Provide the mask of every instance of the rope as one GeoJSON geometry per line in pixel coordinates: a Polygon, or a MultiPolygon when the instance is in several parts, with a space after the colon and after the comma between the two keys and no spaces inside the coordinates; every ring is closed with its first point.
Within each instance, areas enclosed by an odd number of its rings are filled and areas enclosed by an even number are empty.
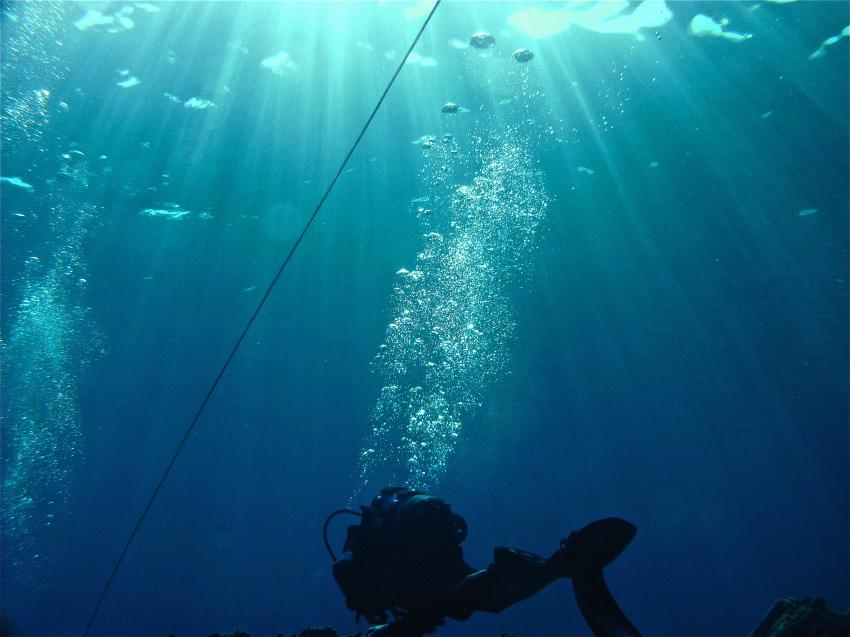
{"type": "Polygon", "coordinates": [[[114,565],[110,575],[98,599],[85,628],[84,637],[88,637],[90,630],[96,619],[100,608],[138,532],[174,466],[189,437],[250,329],[313,223],[381,106],[403,67],[433,16],[441,1],[437,0],[426,18],[369,116],[309,218],[282,263],[229,353],[182,437],[132,530],[114,565]]]}

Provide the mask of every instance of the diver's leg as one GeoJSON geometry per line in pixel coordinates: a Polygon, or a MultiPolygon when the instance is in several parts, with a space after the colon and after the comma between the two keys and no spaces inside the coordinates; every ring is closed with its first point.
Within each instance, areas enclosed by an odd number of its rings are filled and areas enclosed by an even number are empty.
{"type": "Polygon", "coordinates": [[[531,596],[556,579],[558,575],[547,559],[532,553],[504,547],[497,547],[494,552],[494,560],[487,569],[472,573],[459,582],[449,595],[447,615],[455,619],[465,619],[475,611],[500,612],[509,606],[531,596]]]}
{"type": "Polygon", "coordinates": [[[559,577],[572,577],[577,602],[582,614],[596,637],[639,637],[640,633],[626,617],[615,601],[603,578],[602,569],[617,557],[633,538],[637,530],[632,524],[617,518],[607,518],[590,524],[563,541],[560,549],[547,559],[524,551],[501,548],[496,549],[494,562],[485,570],[467,575],[451,592],[447,599],[445,615],[455,619],[466,619],[475,611],[499,612],[507,607],[532,595],[559,577]]]}

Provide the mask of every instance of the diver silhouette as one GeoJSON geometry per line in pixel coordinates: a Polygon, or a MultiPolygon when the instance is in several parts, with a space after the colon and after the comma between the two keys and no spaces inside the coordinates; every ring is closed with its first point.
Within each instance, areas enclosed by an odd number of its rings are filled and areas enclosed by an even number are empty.
{"type": "Polygon", "coordinates": [[[444,501],[419,491],[398,487],[387,487],[359,512],[343,509],[328,516],[324,528],[325,544],[334,560],[333,575],[344,595],[349,609],[366,618],[371,625],[367,635],[378,637],[392,636],[417,637],[432,632],[448,618],[465,621],[475,611],[500,612],[513,604],[529,597],[558,578],[571,578],[576,599],[583,616],[596,637],[639,637],[639,633],[617,605],[604,580],[602,570],[622,552],[636,534],[635,525],[618,518],[607,518],[593,522],[561,541],[560,548],[547,558],[514,548],[495,547],[493,561],[486,569],[478,570],[465,563],[460,545],[467,535],[467,522],[444,501]],[[327,542],[327,527],[333,516],[343,512],[361,515],[361,523],[349,526],[342,556],[337,559],[327,542]],[[395,619],[388,623],[389,612],[395,619]]]}

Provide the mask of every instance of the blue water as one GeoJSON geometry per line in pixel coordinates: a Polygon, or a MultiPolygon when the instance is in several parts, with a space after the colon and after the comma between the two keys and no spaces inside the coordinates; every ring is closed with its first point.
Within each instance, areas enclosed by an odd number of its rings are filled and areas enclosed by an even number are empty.
{"type": "MultiPolygon", "coordinates": [[[[320,532],[327,512],[369,499],[388,480],[425,486],[468,521],[467,560],[484,568],[498,544],[549,554],[569,531],[614,514],[635,522],[639,535],[605,575],[618,601],[635,624],[648,635],[747,634],[780,596],[822,596],[837,610],[848,603],[848,37],[838,37],[850,19],[844,2],[669,2],[670,17],[656,27],[588,20],[548,36],[516,18],[529,4],[447,2],[440,7],[224,377],[142,526],[99,612],[93,635],[201,634],[243,628],[254,634],[290,633],[316,623],[357,630],[331,575],[320,532]],[[697,13],[709,17],[727,37],[696,37],[688,29],[697,13]],[[480,29],[496,36],[493,50],[461,48],[480,29]],[[522,46],[535,54],[524,66],[509,55],[522,46]],[[440,111],[449,100],[462,108],[454,115],[440,111]]],[[[119,553],[214,377],[428,13],[419,3],[3,3],[3,174],[2,200],[3,463],[2,609],[5,629],[18,634],[81,635],[119,553]]],[[[588,634],[567,583],[558,582],[503,613],[447,623],[440,634],[588,634]]],[[[545,27],[556,30],[561,5],[542,4],[545,27]]],[[[331,525],[332,544],[342,545],[345,521],[331,525]]]]}

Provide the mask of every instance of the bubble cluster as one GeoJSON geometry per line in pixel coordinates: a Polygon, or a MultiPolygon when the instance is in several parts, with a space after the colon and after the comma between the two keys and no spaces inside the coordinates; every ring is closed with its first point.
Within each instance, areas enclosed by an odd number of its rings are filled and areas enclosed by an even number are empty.
{"type": "Polygon", "coordinates": [[[66,8],[60,0],[48,0],[41,2],[12,1],[3,3],[4,12],[15,17],[15,21],[4,24],[5,30],[2,47],[2,72],[4,84],[1,97],[0,124],[5,153],[38,143],[50,118],[51,86],[64,77],[65,68],[57,54],[66,25],[64,18],[66,8]]]}
{"type": "Polygon", "coordinates": [[[21,297],[10,318],[6,339],[0,350],[4,373],[2,415],[3,504],[2,508],[3,554],[5,563],[27,565],[39,559],[39,538],[48,530],[61,507],[67,500],[71,472],[82,453],[81,412],[79,402],[79,379],[89,362],[102,350],[102,340],[85,302],[88,275],[83,255],[83,241],[95,215],[95,207],[85,202],[87,179],[86,161],[81,152],[73,151],[61,155],[53,192],[50,196],[49,247],[40,255],[32,254],[27,257],[20,285],[21,297]]]}
{"type": "Polygon", "coordinates": [[[372,432],[359,460],[362,486],[377,472],[389,473],[394,481],[428,489],[443,474],[462,429],[462,422],[485,400],[487,391],[509,363],[509,342],[515,328],[509,286],[527,275],[528,253],[533,249],[536,231],[545,215],[547,199],[540,174],[526,141],[510,132],[479,137],[473,145],[476,174],[469,185],[453,186],[452,156],[458,152],[454,137],[426,148],[423,181],[430,191],[429,207],[419,204],[416,210],[422,229],[421,245],[414,268],[398,270],[393,291],[393,317],[373,365],[382,385],[372,416],[372,432]]]}

